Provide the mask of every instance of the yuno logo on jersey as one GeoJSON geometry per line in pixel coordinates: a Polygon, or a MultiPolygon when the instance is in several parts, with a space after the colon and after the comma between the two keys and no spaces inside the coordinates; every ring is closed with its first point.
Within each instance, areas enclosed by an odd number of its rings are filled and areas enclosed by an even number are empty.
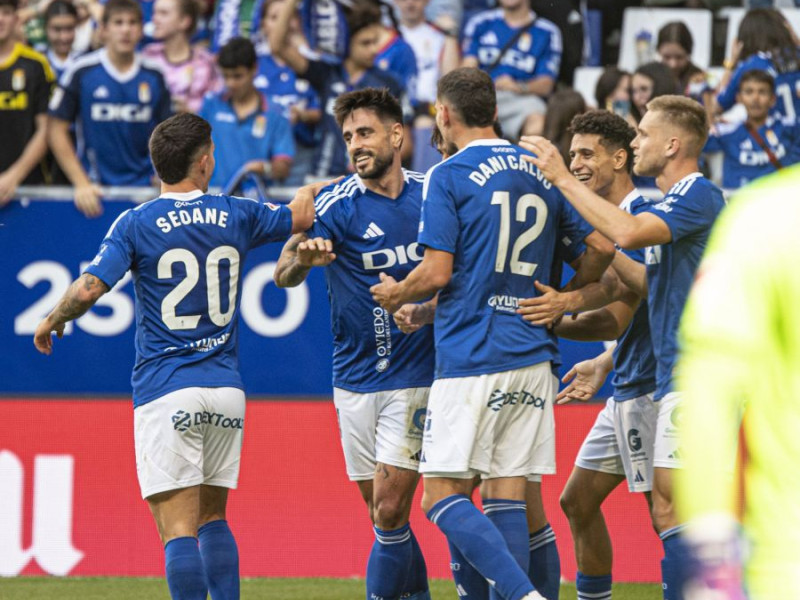
{"type": "Polygon", "coordinates": [[[91,104],[91,120],[101,122],[113,122],[117,121],[126,122],[149,122],[152,118],[152,107],[144,105],[136,104],[98,103],[91,104]]]}
{"type": "Polygon", "coordinates": [[[416,241],[408,246],[396,246],[392,248],[376,250],[371,252],[362,253],[362,257],[363,265],[365,270],[381,270],[390,268],[398,264],[403,265],[413,262],[420,262],[424,256],[424,251],[416,241]]]}
{"type": "Polygon", "coordinates": [[[25,471],[22,462],[14,453],[4,450],[0,452],[0,553],[0,576],[14,576],[20,574],[33,557],[43,570],[52,575],[62,576],[69,574],[85,555],[72,544],[72,517],[74,458],[70,455],[37,455],[34,459],[31,540],[29,549],[23,549],[24,516],[31,513],[24,510],[25,471]]]}

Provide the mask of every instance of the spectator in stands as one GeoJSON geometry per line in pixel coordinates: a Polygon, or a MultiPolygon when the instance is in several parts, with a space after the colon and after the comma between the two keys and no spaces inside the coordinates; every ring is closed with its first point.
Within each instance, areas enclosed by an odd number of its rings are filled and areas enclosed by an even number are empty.
{"type": "Polygon", "coordinates": [[[694,99],[706,106],[711,100],[712,91],[708,85],[706,73],[691,61],[691,56],[694,45],[692,35],[685,23],[678,21],[665,24],[658,32],[656,49],[662,63],[669,67],[678,82],[683,94],[694,99]]]}
{"type": "Polygon", "coordinates": [[[652,62],[638,67],[631,78],[631,107],[632,125],[636,126],[646,112],[646,106],[649,101],[659,96],[679,93],[679,85],[671,70],[664,63],[652,62]]]}
{"type": "Polygon", "coordinates": [[[44,15],[44,19],[47,42],[46,56],[56,76],[59,80],[62,74],[75,58],[76,54],[73,49],[78,21],[78,13],[74,5],[69,0],[55,0],[48,5],[44,15]]]}
{"type": "Polygon", "coordinates": [[[271,105],[263,94],[256,89],[254,82],[257,71],[257,59],[254,46],[250,40],[238,37],[231,40],[220,50],[218,61],[225,84],[225,91],[207,96],[199,114],[212,125],[212,139],[216,148],[215,153],[216,167],[209,185],[227,188],[240,169],[269,181],[286,179],[290,171],[295,151],[290,123],[283,115],[280,107],[271,105]]]}
{"type": "Polygon", "coordinates": [[[463,23],[463,5],[462,0],[430,0],[425,9],[425,15],[426,19],[444,32],[455,37],[459,37],[461,24],[463,23]]]}
{"type": "Polygon", "coordinates": [[[736,101],[744,105],[747,112],[746,122],[732,125],[721,123],[713,129],[705,147],[705,152],[723,152],[723,188],[734,189],[745,185],[758,178],[800,161],[800,127],[797,123],[775,119],[769,114],[776,102],[775,79],[765,70],[749,70],[742,75],[736,101]]]}
{"type": "Polygon", "coordinates": [[[154,175],[148,152],[148,139],[156,125],[171,115],[171,100],[163,75],[157,67],[141,57],[135,49],[142,36],[142,12],[137,0],[107,0],[102,19],[106,47],[77,59],[65,72],[51,100],[47,140],[61,168],[75,187],[75,204],[80,211],[91,217],[101,214],[100,192],[95,184],[118,186],[150,186],[154,175]],[[79,157],[70,136],[70,127],[78,122],[79,157]]]}
{"type": "Polygon", "coordinates": [[[470,20],[465,29],[463,66],[481,68],[490,74],[497,90],[498,118],[505,133],[512,141],[523,135],[538,135],[542,132],[546,107],[546,99],[552,92],[559,73],[562,48],[561,31],[551,22],[538,16],[530,10],[528,0],[499,0],[500,9],[481,12],[470,20]]]}
{"type": "MultiPolygon", "coordinates": [[[[299,0],[286,0],[275,27],[275,34],[269,40],[273,55],[283,60],[301,77],[308,80],[320,96],[323,113],[321,124],[322,138],[315,156],[315,176],[343,175],[353,168],[349,164],[348,153],[333,113],[333,105],[336,97],[345,92],[368,87],[387,88],[392,94],[401,99],[406,117],[409,123],[413,115],[405,92],[395,78],[378,69],[374,64],[378,49],[378,41],[381,31],[381,11],[375,4],[369,1],[355,1],[352,8],[347,11],[347,23],[350,35],[348,53],[340,65],[321,60],[310,58],[290,42],[289,35],[289,24],[297,8],[299,0]]],[[[412,137],[408,129],[405,133],[403,148],[404,160],[410,160],[413,144],[409,143],[412,137]]]]}
{"type": "MultiPolygon", "coordinates": [[[[256,49],[258,56],[258,74],[255,81],[256,87],[265,94],[269,103],[276,107],[280,107],[292,126],[295,145],[295,156],[290,174],[285,183],[290,186],[304,185],[305,177],[313,171],[313,158],[319,139],[317,126],[322,116],[319,97],[307,80],[299,78],[285,62],[271,53],[268,44],[260,44],[256,49]]],[[[261,32],[265,40],[269,40],[272,35],[283,5],[286,0],[266,0],[262,7],[263,13],[260,17],[261,32]]],[[[300,33],[300,20],[295,16],[290,21],[290,34],[295,45],[305,45],[305,41],[300,33]]]]}
{"type": "Polygon", "coordinates": [[[563,44],[558,81],[568,86],[573,84],[575,68],[583,64],[585,36],[582,5],[586,6],[586,0],[560,0],[556,3],[552,0],[529,0],[532,10],[542,18],[549,20],[557,26],[561,33],[562,40],[570,40],[570,43],[563,44]]]}
{"type": "Polygon", "coordinates": [[[412,106],[417,107],[417,79],[418,75],[417,60],[413,49],[399,32],[399,25],[395,19],[393,10],[389,8],[388,13],[392,26],[387,26],[384,21],[378,41],[378,52],[375,58],[375,64],[378,68],[394,77],[406,91],[412,106]]]}
{"type": "Polygon", "coordinates": [[[75,0],[74,3],[78,13],[78,24],[76,30],[76,36],[73,45],[73,50],[78,56],[100,46],[100,40],[98,24],[102,22],[103,6],[96,0],[75,0]]]}
{"type": "Polygon", "coordinates": [[[604,109],[628,119],[630,115],[631,99],[630,95],[631,81],[631,74],[615,66],[611,66],[604,69],[596,84],[595,93],[596,107],[600,109],[604,109]]]}
{"type": "Polygon", "coordinates": [[[800,53],[795,36],[790,26],[780,12],[771,8],[749,10],[741,21],[731,57],[724,64],[725,70],[720,83],[720,92],[716,100],[722,110],[727,110],[734,106],[742,75],[749,70],[758,69],[776,73],[775,79],[777,100],[772,112],[774,116],[792,121],[800,114],[800,97],[795,91],[800,83],[800,53]]]}
{"type": "Polygon", "coordinates": [[[159,42],[148,44],[141,53],[162,69],[176,109],[180,112],[188,111],[196,113],[202,105],[204,96],[209,92],[217,92],[221,83],[216,69],[214,57],[202,46],[191,44],[190,40],[196,29],[199,16],[199,6],[196,0],[156,0],[153,13],[153,37],[159,42]]]}
{"type": "Polygon", "coordinates": [[[571,89],[566,89],[555,92],[549,99],[544,125],[543,136],[551,141],[558,149],[567,165],[571,163],[570,150],[572,135],[569,131],[569,127],[574,117],[585,112],[587,108],[584,98],[580,93],[571,89]]]}
{"type": "Polygon", "coordinates": [[[0,206],[5,205],[13,196],[19,184],[35,184],[44,182],[42,162],[47,150],[46,139],[47,105],[54,77],[46,58],[16,40],[18,0],[0,0],[0,129],[2,136],[0,147],[0,206]]]}

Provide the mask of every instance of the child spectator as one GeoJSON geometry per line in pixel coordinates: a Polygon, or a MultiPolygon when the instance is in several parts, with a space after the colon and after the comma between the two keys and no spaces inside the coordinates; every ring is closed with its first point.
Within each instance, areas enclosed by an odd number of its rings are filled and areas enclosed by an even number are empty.
{"type": "Polygon", "coordinates": [[[677,81],[683,95],[690,97],[705,105],[711,101],[712,92],[707,82],[707,77],[705,72],[691,61],[691,56],[694,44],[690,30],[682,21],[669,22],[661,28],[658,33],[656,50],[662,63],[669,67],[677,81]]]}
{"type": "Polygon", "coordinates": [[[47,45],[46,56],[58,80],[77,55],[73,49],[78,21],[78,12],[74,5],[68,0],[55,0],[48,5],[44,15],[45,30],[47,38],[47,45]]]}
{"type": "Polygon", "coordinates": [[[767,72],[760,70],[749,70],[742,75],[736,100],[744,105],[747,112],[746,122],[733,125],[720,124],[711,133],[704,152],[723,152],[723,188],[735,189],[745,185],[758,178],[800,161],[800,127],[795,123],[773,118],[770,113],[776,102],[775,79],[767,72]]]}

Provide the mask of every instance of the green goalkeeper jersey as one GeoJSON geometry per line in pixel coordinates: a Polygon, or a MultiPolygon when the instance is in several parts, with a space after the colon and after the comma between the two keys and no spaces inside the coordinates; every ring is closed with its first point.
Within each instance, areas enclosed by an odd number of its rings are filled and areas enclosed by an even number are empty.
{"type": "Polygon", "coordinates": [[[796,579],[800,572],[800,168],[793,168],[766,178],[742,190],[732,200],[715,226],[682,319],[681,332],[681,357],[677,375],[684,397],[681,419],[684,469],[676,473],[675,495],[680,517],[685,520],[717,514],[736,514],[737,483],[732,476],[740,418],[746,447],[743,526],[751,547],[746,573],[751,599],[797,597],[796,579]]]}

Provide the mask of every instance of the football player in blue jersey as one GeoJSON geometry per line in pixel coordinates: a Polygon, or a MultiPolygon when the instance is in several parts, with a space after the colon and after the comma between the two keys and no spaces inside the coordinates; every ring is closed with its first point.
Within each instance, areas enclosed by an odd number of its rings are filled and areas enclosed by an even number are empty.
{"type": "MultiPolygon", "coordinates": [[[[613,382],[614,392],[583,443],[561,497],[561,505],[570,522],[578,570],[576,582],[578,600],[610,600],[612,587],[612,546],[601,509],[606,497],[626,478],[630,492],[643,492],[649,505],[652,486],[654,440],[658,409],[653,400],[655,385],[655,361],[650,334],[646,300],[619,281],[611,270],[604,279],[601,289],[591,284],[578,291],[562,293],[550,290],[538,298],[521,302],[524,318],[535,324],[548,325],[566,312],[581,313],[574,319],[563,319],[554,327],[558,336],[585,341],[605,341],[619,338],[617,345],[595,358],[576,364],[563,378],[569,384],[558,396],[561,403],[576,399],[586,401],[594,397],[613,367],[615,372],[613,382]],[[581,312],[610,301],[606,307],[581,312]]],[[[571,124],[570,172],[590,190],[608,202],[632,214],[638,214],[647,203],[635,188],[630,173],[634,158],[630,145],[636,133],[622,117],[606,111],[590,111],[574,118],[571,124]]],[[[644,251],[623,251],[639,263],[644,264],[644,251]]]]}
{"type": "MultiPolygon", "coordinates": [[[[492,596],[513,600],[543,598],[528,579],[529,541],[525,504],[528,475],[554,473],[554,431],[553,408],[558,384],[551,367],[559,360],[556,339],[545,327],[531,327],[516,313],[520,300],[532,294],[534,279],[549,284],[555,258],[557,233],[575,228],[574,215],[563,196],[521,157],[526,151],[494,136],[493,124],[497,113],[495,91],[489,74],[473,68],[459,68],[439,80],[436,121],[447,146],[452,142],[460,151],[433,168],[426,174],[419,242],[425,249],[423,261],[400,284],[389,274],[381,274],[382,283],[372,287],[373,296],[391,313],[407,303],[424,300],[439,291],[435,319],[436,371],[428,406],[420,470],[424,476],[423,508],[430,520],[444,532],[450,544],[490,583],[492,596]],[[481,475],[484,515],[469,500],[474,476],[481,475]]],[[[597,249],[589,246],[575,277],[584,279],[597,249]]],[[[609,248],[602,268],[612,259],[613,249],[609,248]]]]}
{"type": "Polygon", "coordinates": [[[280,287],[300,285],[313,266],[325,266],[334,338],[333,379],[334,395],[348,477],[356,482],[370,512],[376,537],[367,567],[367,598],[429,597],[425,562],[408,521],[412,498],[417,485],[419,459],[428,394],[434,367],[433,334],[429,326],[411,336],[402,334],[390,314],[373,301],[369,289],[384,271],[402,279],[423,256],[416,240],[422,199],[422,175],[401,168],[401,147],[405,141],[401,104],[385,89],[368,88],[343,94],[335,102],[334,113],[357,173],[322,191],[316,200],[317,218],[310,231],[293,237],[284,248],[275,272],[275,281],[280,287]]]}
{"type": "Polygon", "coordinates": [[[48,141],[61,168],[75,187],[75,203],[79,210],[88,216],[96,216],[102,211],[97,184],[120,186],[148,186],[152,184],[153,171],[148,154],[148,138],[156,126],[171,114],[170,95],[159,67],[142,58],[135,48],[142,37],[142,10],[137,0],[109,0],[103,10],[103,28],[106,46],[102,49],[75,60],[66,71],[51,99],[48,129],[48,141]],[[73,122],[78,123],[80,157],[77,153],[69,133],[73,122]]]}
{"type": "MultiPolygon", "coordinates": [[[[386,88],[401,101],[405,123],[410,123],[413,114],[406,90],[393,76],[375,66],[375,59],[378,52],[378,41],[381,30],[381,12],[377,5],[370,0],[356,0],[351,8],[346,10],[349,34],[349,50],[341,63],[332,63],[318,55],[304,51],[292,44],[288,34],[290,21],[295,13],[299,0],[286,0],[274,29],[276,34],[269,39],[273,55],[283,60],[300,77],[307,80],[319,95],[323,114],[320,124],[321,138],[316,154],[314,176],[336,176],[352,172],[353,166],[347,163],[348,151],[335,117],[333,109],[337,96],[349,91],[371,87],[386,88]]],[[[408,127],[400,154],[404,161],[410,160],[412,153],[412,135],[408,127]]]]}
{"type": "Polygon", "coordinates": [[[131,269],[136,289],[136,361],[132,376],[137,473],[143,498],[147,500],[165,548],[167,582],[173,599],[205,600],[209,591],[213,600],[239,598],[238,549],[226,519],[227,492],[237,486],[245,415],[245,397],[237,360],[237,316],[241,286],[241,266],[249,248],[272,241],[281,241],[313,224],[315,187],[302,188],[287,207],[247,199],[206,193],[214,166],[210,124],[198,116],[185,113],[161,123],[149,141],[153,163],[162,182],[160,197],[122,213],[111,227],[93,261],[36,329],[34,342],[40,353],[52,353],[52,331],[61,337],[66,323],[83,315],[131,269]]]}
{"type": "Polygon", "coordinates": [[[666,600],[682,599],[682,573],[686,555],[679,524],[672,508],[672,470],[680,467],[680,450],[678,446],[679,396],[673,389],[673,373],[677,356],[677,329],[684,305],[712,225],[725,204],[722,192],[699,172],[698,159],[708,135],[707,117],[702,105],[685,97],[666,95],[650,101],[631,146],[634,152],[634,174],[655,177],[659,188],[666,195],[662,201],[649,203],[636,215],[629,214],[593,193],[570,173],[554,146],[542,138],[534,137],[523,140],[522,145],[536,154],[531,160],[589,222],[622,248],[630,250],[645,248],[645,268],[632,261],[620,261],[624,268],[616,270],[627,285],[648,298],[648,313],[656,365],[656,387],[654,397],[658,405],[653,464],[652,520],[663,542],[665,557],[661,565],[666,600]]]}

